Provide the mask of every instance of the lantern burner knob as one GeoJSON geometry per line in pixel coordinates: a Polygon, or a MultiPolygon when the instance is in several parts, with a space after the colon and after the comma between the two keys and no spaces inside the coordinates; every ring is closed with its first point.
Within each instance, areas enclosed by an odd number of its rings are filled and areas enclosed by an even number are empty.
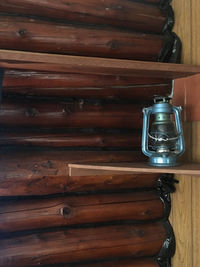
{"type": "Polygon", "coordinates": [[[162,96],[156,96],[158,95],[154,96],[154,102],[155,104],[162,103],[170,103],[171,98],[170,97],[162,96]]]}

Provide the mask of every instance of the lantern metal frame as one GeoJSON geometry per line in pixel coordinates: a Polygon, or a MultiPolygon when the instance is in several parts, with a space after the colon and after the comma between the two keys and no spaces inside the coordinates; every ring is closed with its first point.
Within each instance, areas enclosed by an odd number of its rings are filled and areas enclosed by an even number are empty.
{"type": "Polygon", "coordinates": [[[162,103],[156,103],[152,106],[147,108],[143,108],[143,120],[142,143],[142,151],[145,155],[149,157],[149,165],[154,166],[162,167],[164,166],[168,167],[169,166],[174,166],[178,165],[177,161],[177,157],[181,156],[184,153],[185,149],[184,139],[182,126],[181,119],[181,112],[182,108],[173,106],[169,103],[164,102],[162,103]],[[172,138],[161,139],[163,140],[161,141],[167,141],[177,139],[176,143],[178,149],[175,151],[167,151],[159,152],[151,150],[149,150],[149,137],[151,137],[149,133],[150,122],[150,118],[151,114],[155,114],[157,113],[163,113],[170,114],[174,113],[177,132],[177,136],[172,138]]]}

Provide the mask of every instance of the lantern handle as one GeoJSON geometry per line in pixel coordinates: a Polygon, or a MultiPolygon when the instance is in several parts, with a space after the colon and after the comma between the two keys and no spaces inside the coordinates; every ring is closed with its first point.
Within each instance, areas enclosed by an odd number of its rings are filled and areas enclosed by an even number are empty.
{"type": "Polygon", "coordinates": [[[142,139],[142,151],[145,155],[149,157],[153,155],[151,154],[155,152],[150,151],[148,148],[148,136],[149,128],[150,114],[152,113],[153,107],[149,107],[147,108],[143,108],[143,122],[142,139]]]}
{"type": "Polygon", "coordinates": [[[173,106],[173,112],[174,110],[176,124],[178,136],[179,138],[178,137],[179,145],[179,149],[178,156],[182,155],[184,153],[185,149],[184,137],[183,132],[181,120],[181,112],[182,108],[179,106],[180,107],[173,106]]]}

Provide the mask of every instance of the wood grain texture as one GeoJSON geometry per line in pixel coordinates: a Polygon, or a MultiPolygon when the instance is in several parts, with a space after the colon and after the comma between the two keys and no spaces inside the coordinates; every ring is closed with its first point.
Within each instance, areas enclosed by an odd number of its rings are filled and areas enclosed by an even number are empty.
{"type": "MultiPolygon", "coordinates": [[[[70,73],[59,73],[39,72],[35,71],[15,70],[6,70],[4,74],[3,84],[3,88],[5,92],[16,89],[20,90],[33,89],[40,89],[47,88],[45,89],[56,88],[70,89],[76,88],[77,90],[81,88],[104,88],[108,89],[110,87],[117,88],[129,86],[150,85],[154,86],[163,85],[171,85],[171,81],[163,77],[159,79],[148,77],[149,78],[133,77],[132,76],[128,77],[119,75],[94,75],[90,74],[70,73]]],[[[42,90],[40,91],[41,95],[42,95],[42,90]]]]}
{"type": "Polygon", "coordinates": [[[4,50],[0,49],[0,67],[7,69],[28,70],[44,71],[64,73],[82,73],[89,74],[112,75],[146,77],[157,78],[172,79],[191,76],[200,73],[200,66],[182,64],[166,63],[142,61],[129,60],[101,58],[88,57],[78,56],[60,55],[41,53],[37,53],[18,51],[4,50]]]}
{"type": "MultiPolygon", "coordinates": [[[[192,176],[191,178],[192,180],[192,200],[191,204],[192,216],[192,227],[193,231],[192,235],[193,241],[193,255],[192,253],[193,261],[193,267],[198,266],[198,265],[200,261],[200,242],[199,238],[200,234],[199,228],[200,214],[199,204],[200,198],[199,192],[200,188],[200,182],[192,176]]],[[[199,153],[200,147],[200,121],[195,121],[193,122],[192,123],[192,138],[193,142],[192,143],[192,159],[200,164],[200,151],[199,153]]],[[[200,96],[199,92],[198,94],[198,98],[200,96]]]]}
{"type": "Polygon", "coordinates": [[[159,219],[163,218],[164,212],[164,206],[162,202],[155,192],[146,192],[144,193],[130,193],[114,194],[108,195],[104,194],[80,196],[68,197],[61,197],[45,199],[39,199],[35,200],[29,199],[25,201],[23,200],[18,200],[0,201],[0,232],[11,232],[55,227],[85,224],[90,223],[95,223],[132,220],[135,221],[145,221],[159,219]]]}
{"type": "Polygon", "coordinates": [[[39,20],[20,17],[6,16],[0,16],[0,49],[6,49],[38,52],[77,55],[82,56],[100,57],[115,58],[130,59],[152,61],[162,61],[162,56],[170,51],[173,44],[173,38],[169,33],[167,36],[163,35],[144,34],[137,32],[119,31],[119,30],[103,28],[98,29],[93,27],[85,27],[75,26],[43,21],[39,20]]]}
{"type": "Polygon", "coordinates": [[[166,231],[162,223],[162,222],[133,225],[109,226],[81,229],[82,228],[72,229],[68,229],[61,231],[57,231],[50,233],[42,233],[32,234],[5,239],[0,241],[0,245],[1,249],[0,254],[0,267],[20,267],[50,264],[54,264],[64,262],[73,262],[100,259],[109,259],[117,256],[120,257],[154,256],[159,252],[166,238],[166,231]]]}
{"type": "Polygon", "coordinates": [[[199,266],[198,265],[200,261],[200,242],[199,238],[200,234],[199,224],[200,220],[200,208],[199,210],[200,196],[199,192],[200,186],[200,181],[199,179],[195,179],[195,177],[192,177],[192,201],[191,205],[192,209],[192,241],[193,239],[192,249],[193,267],[199,266]]]}
{"type": "Polygon", "coordinates": [[[175,25],[173,30],[177,33],[180,38],[182,42],[182,51],[181,62],[185,64],[190,64],[192,63],[191,56],[193,48],[192,45],[191,41],[192,37],[192,33],[191,18],[192,20],[191,8],[192,0],[186,0],[188,1],[182,0],[173,0],[172,2],[172,6],[174,10],[175,16],[175,25]]]}
{"type": "Polygon", "coordinates": [[[200,34],[199,30],[200,26],[199,14],[200,10],[200,2],[197,0],[191,0],[191,8],[192,6],[191,12],[192,16],[191,16],[192,34],[192,40],[191,38],[192,44],[192,49],[191,53],[192,59],[192,64],[200,64],[200,50],[199,46],[200,40],[200,34]]]}
{"type": "Polygon", "coordinates": [[[192,174],[193,175],[197,175],[197,177],[200,173],[200,164],[189,163],[187,164],[185,163],[178,166],[172,167],[157,167],[149,166],[148,163],[140,162],[136,162],[138,163],[116,163],[110,164],[112,163],[100,164],[91,163],[89,164],[79,164],[73,163],[68,164],[69,168],[69,174],[72,176],[82,172],[85,170],[84,175],[89,175],[91,170],[96,171],[96,175],[101,174],[102,171],[108,171],[113,174],[122,173],[171,173],[188,175],[192,174]]]}
{"type": "Polygon", "coordinates": [[[44,101],[40,100],[30,101],[13,101],[15,100],[10,101],[4,100],[1,106],[0,113],[0,124],[6,126],[12,126],[23,127],[36,126],[46,128],[98,128],[109,129],[113,128],[118,129],[142,129],[142,106],[140,105],[125,104],[93,103],[84,102],[83,100],[74,102],[61,100],[57,101],[44,101]]]}
{"type": "Polygon", "coordinates": [[[3,146],[11,145],[24,146],[28,146],[51,147],[61,147],[59,148],[70,147],[72,148],[77,147],[96,147],[105,148],[107,147],[118,148],[116,147],[125,149],[126,148],[139,149],[141,145],[141,137],[139,131],[134,133],[129,134],[125,133],[124,134],[114,133],[97,133],[93,134],[89,133],[41,133],[29,132],[25,133],[15,131],[15,133],[7,133],[9,132],[0,133],[0,144],[3,146]]]}
{"type": "MultiPolygon", "coordinates": [[[[154,258],[146,258],[144,259],[134,259],[122,260],[104,261],[100,263],[93,263],[95,262],[84,264],[78,264],[80,263],[74,264],[62,264],[61,266],[57,265],[55,266],[60,267],[123,267],[158,267],[158,265],[155,260],[154,258]]],[[[52,267],[52,265],[46,265],[43,267],[52,267]]]]}
{"type": "Polygon", "coordinates": [[[192,259],[192,232],[191,209],[191,195],[192,191],[191,184],[191,177],[189,176],[178,175],[177,177],[179,180],[179,184],[177,187],[177,192],[172,195],[172,213],[171,218],[176,240],[176,251],[175,255],[172,260],[174,267],[185,266],[183,267],[193,266],[192,259]]]}
{"type": "Polygon", "coordinates": [[[67,23],[72,22],[82,22],[84,23],[105,25],[106,24],[123,28],[129,28],[133,30],[145,32],[153,32],[160,33],[167,22],[167,14],[161,11],[158,6],[146,5],[144,3],[124,0],[107,0],[107,2],[95,0],[90,1],[86,0],[84,2],[80,0],[70,0],[66,1],[58,0],[56,2],[51,0],[44,1],[40,0],[35,1],[25,0],[1,0],[0,5],[0,11],[12,14],[20,14],[31,15],[62,20],[67,23]]]}
{"type": "MultiPolygon", "coordinates": [[[[187,182],[186,183],[185,177],[182,183],[182,175],[179,178],[183,188],[183,197],[179,191],[173,196],[174,202],[172,212],[176,217],[172,219],[173,223],[173,226],[177,232],[177,236],[182,236],[184,237],[182,241],[177,240],[178,251],[175,255],[173,266],[182,266],[186,267],[190,266],[195,267],[199,265],[199,228],[197,225],[197,221],[199,221],[199,193],[200,187],[198,177],[188,177],[187,182]],[[181,210],[184,206],[179,205],[175,198],[181,198],[181,200],[189,189],[190,196],[185,196],[185,203],[184,208],[186,211],[187,221],[188,227],[183,227],[182,231],[175,228],[178,225],[182,225],[183,221],[181,218],[178,218],[178,209],[181,210]],[[181,260],[185,258],[185,262],[181,260]]],[[[199,1],[194,0],[184,1],[174,0],[173,3],[175,13],[176,23],[175,27],[176,33],[181,37],[183,45],[183,53],[182,62],[185,63],[200,64],[200,56],[199,42],[200,38],[199,29],[199,18],[198,16],[200,9],[199,1]]],[[[198,76],[191,79],[184,79],[184,93],[182,89],[183,96],[181,98],[181,90],[176,94],[180,96],[177,100],[178,102],[180,98],[184,99],[185,113],[184,115],[185,121],[188,117],[190,121],[196,118],[196,114],[199,118],[198,105],[199,93],[198,82],[199,78],[198,76]]],[[[186,158],[191,159],[198,163],[200,162],[199,151],[199,119],[193,122],[187,122],[187,129],[189,124],[190,131],[186,130],[186,140],[190,139],[188,148],[186,158]]]]}
{"type": "Polygon", "coordinates": [[[67,164],[71,162],[111,162],[127,162],[142,160],[142,155],[137,152],[129,151],[117,151],[113,152],[109,151],[105,152],[101,151],[67,151],[63,150],[51,151],[52,150],[32,151],[30,148],[29,151],[24,151],[20,150],[16,151],[8,150],[10,151],[2,150],[0,154],[0,162],[1,166],[0,177],[0,196],[41,195],[45,195],[58,193],[71,192],[90,191],[110,189],[111,190],[133,187],[139,188],[144,187],[154,187],[157,179],[157,175],[151,175],[143,176],[148,179],[140,179],[140,175],[136,175],[111,176],[96,177],[92,176],[85,179],[81,177],[75,177],[68,180],[68,173],[67,164]]]}

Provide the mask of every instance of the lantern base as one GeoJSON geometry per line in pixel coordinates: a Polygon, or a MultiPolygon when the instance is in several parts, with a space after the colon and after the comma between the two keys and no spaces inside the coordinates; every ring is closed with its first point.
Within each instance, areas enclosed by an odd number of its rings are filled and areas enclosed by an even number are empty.
{"type": "Polygon", "coordinates": [[[178,165],[177,160],[177,156],[176,154],[162,153],[163,154],[159,153],[160,154],[152,155],[149,159],[149,165],[157,167],[171,167],[176,166],[178,165]]]}

